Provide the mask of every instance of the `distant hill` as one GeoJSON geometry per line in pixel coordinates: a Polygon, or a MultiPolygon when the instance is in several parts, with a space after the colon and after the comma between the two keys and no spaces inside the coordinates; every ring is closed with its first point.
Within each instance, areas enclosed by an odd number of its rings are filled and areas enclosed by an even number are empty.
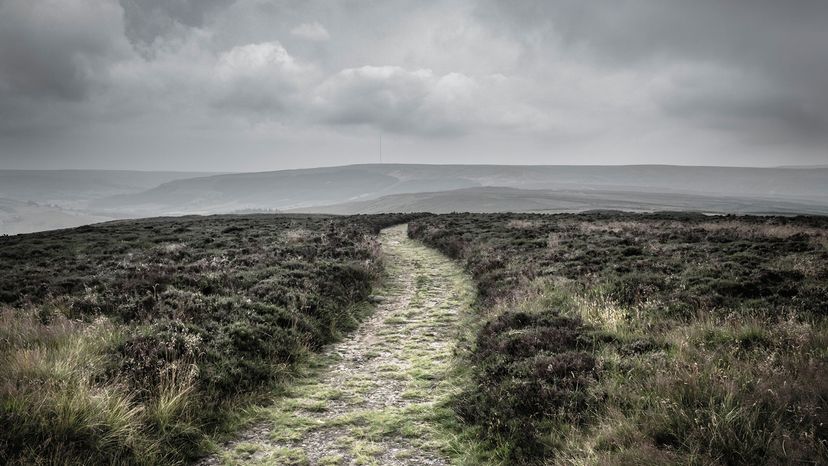
{"type": "Polygon", "coordinates": [[[828,164],[819,164],[815,165],[795,165],[779,166],[775,168],[801,169],[828,169],[828,164]]]}
{"type": "Polygon", "coordinates": [[[389,195],[447,191],[460,189],[486,187],[502,187],[526,190],[572,190],[580,192],[596,191],[626,193],[677,194],[713,197],[756,198],[819,205],[828,204],[828,169],[812,169],[660,166],[527,166],[370,164],[282,171],[221,175],[172,181],[142,192],[111,196],[91,203],[95,209],[122,211],[138,215],[198,213],[206,214],[247,209],[306,209],[311,207],[377,199],[389,195]]]}
{"type": "Polygon", "coordinates": [[[71,227],[113,219],[133,216],[120,209],[98,212],[90,210],[90,201],[115,195],[140,192],[167,182],[187,177],[202,177],[211,173],[198,172],[75,170],[0,170],[0,234],[14,234],[71,227]]]}
{"type": "Polygon", "coordinates": [[[76,204],[80,201],[86,201],[114,195],[143,191],[167,182],[185,178],[201,177],[212,174],[203,172],[136,171],[80,170],[0,170],[0,197],[22,201],[30,201],[59,205],[76,204]]]}
{"type": "Polygon", "coordinates": [[[144,216],[287,211],[334,213],[431,211],[436,212],[466,211],[475,212],[522,211],[554,212],[611,209],[635,211],[664,210],[690,210],[743,213],[809,213],[828,214],[828,168],[752,168],[643,165],[639,166],[537,166],[369,164],[334,167],[237,174],[74,170],[41,171],[25,170],[0,170],[0,234],[16,233],[74,226],[104,220],[144,216]]]}
{"type": "Polygon", "coordinates": [[[418,212],[427,211],[435,213],[468,212],[482,213],[501,212],[538,212],[545,213],[578,212],[593,210],[652,211],[678,210],[711,213],[762,214],[805,214],[828,215],[828,204],[802,201],[787,201],[763,198],[717,197],[675,193],[654,193],[623,191],[525,190],[511,188],[481,187],[448,191],[391,195],[372,200],[306,208],[294,210],[298,212],[336,214],[369,214],[387,212],[418,212]]]}
{"type": "Polygon", "coordinates": [[[98,216],[79,211],[64,209],[59,207],[39,205],[33,202],[24,202],[7,199],[0,199],[0,234],[17,234],[73,227],[110,220],[112,217],[98,216]]]}

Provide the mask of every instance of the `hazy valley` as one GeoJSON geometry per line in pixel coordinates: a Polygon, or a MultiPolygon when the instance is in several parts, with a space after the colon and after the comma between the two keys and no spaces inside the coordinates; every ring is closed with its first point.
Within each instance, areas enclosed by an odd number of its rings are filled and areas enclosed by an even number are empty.
{"type": "Polygon", "coordinates": [[[0,170],[0,234],[15,234],[71,227],[120,218],[128,218],[134,215],[124,210],[110,211],[96,209],[91,205],[94,201],[111,196],[129,193],[137,193],[176,179],[206,175],[200,172],[162,172],[91,170],[0,170]]]}
{"type": "Polygon", "coordinates": [[[600,209],[635,211],[686,210],[713,213],[790,214],[828,214],[828,168],[736,168],[664,166],[532,166],[376,164],[252,173],[207,175],[200,173],[168,172],[54,171],[0,171],[0,196],[6,199],[0,209],[0,233],[16,233],[66,227],[112,219],[173,215],[282,211],[342,214],[400,212],[575,212],[600,209]]]}

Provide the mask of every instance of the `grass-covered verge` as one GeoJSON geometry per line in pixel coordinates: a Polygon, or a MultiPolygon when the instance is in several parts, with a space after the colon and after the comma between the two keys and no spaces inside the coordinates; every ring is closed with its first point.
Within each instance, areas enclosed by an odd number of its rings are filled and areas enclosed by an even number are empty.
{"type": "Polygon", "coordinates": [[[401,228],[386,233],[383,239],[386,277],[378,293],[387,299],[361,328],[323,354],[310,356],[301,374],[273,404],[251,410],[251,428],[225,446],[216,458],[223,464],[357,464],[361,465],[436,464],[489,465],[488,453],[458,420],[450,404],[451,396],[456,387],[466,385],[465,360],[460,359],[467,349],[468,330],[476,328],[478,320],[470,309],[474,299],[474,285],[462,269],[434,250],[404,238],[405,230],[401,228]]]}
{"type": "Polygon", "coordinates": [[[272,388],[287,380],[307,354],[355,327],[382,263],[376,236],[380,228],[408,220],[409,216],[390,215],[345,217],[254,215],[169,218],[116,222],[65,230],[0,238],[0,392],[0,464],[172,464],[188,462],[203,453],[209,436],[225,429],[239,407],[264,399],[272,388]]]}
{"type": "Polygon", "coordinates": [[[690,214],[645,214],[597,213],[576,215],[457,214],[426,217],[410,222],[409,234],[463,262],[479,286],[479,309],[485,318],[469,358],[473,382],[453,400],[460,419],[477,428],[507,462],[537,464],[825,464],[828,460],[828,269],[828,218],[714,217],[690,214]]]}

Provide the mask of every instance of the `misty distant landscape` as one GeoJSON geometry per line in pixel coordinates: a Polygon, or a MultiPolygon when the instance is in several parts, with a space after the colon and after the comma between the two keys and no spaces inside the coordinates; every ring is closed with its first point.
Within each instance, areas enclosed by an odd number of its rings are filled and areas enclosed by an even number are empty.
{"type": "Polygon", "coordinates": [[[253,173],[221,174],[174,172],[86,171],[0,171],[0,233],[11,234],[70,227],[114,219],[175,215],[286,211],[291,212],[341,214],[409,212],[576,212],[592,210],[654,211],[685,210],[716,214],[828,214],[828,168],[739,168],[664,166],[524,166],[379,164],[253,173]]]}
{"type": "Polygon", "coordinates": [[[110,212],[98,211],[91,205],[94,201],[116,195],[140,192],[174,180],[207,175],[207,173],[189,172],[161,172],[90,170],[0,170],[0,234],[15,234],[71,227],[131,216],[128,212],[110,212]]]}

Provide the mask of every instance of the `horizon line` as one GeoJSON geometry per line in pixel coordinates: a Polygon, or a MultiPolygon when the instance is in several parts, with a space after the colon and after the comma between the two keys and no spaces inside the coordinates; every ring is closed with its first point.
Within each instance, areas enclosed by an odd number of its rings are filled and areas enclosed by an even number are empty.
{"type": "Polygon", "coordinates": [[[156,169],[134,168],[0,168],[0,172],[121,172],[144,173],[193,173],[209,175],[221,175],[266,173],[284,171],[294,171],[330,168],[340,168],[366,166],[438,166],[517,167],[679,167],[683,168],[764,169],[823,169],[828,168],[828,164],[778,165],[757,166],[743,165],[709,165],[645,163],[631,164],[507,164],[485,163],[415,163],[395,162],[375,163],[355,163],[336,165],[324,165],[275,169],[247,170],[238,171],[218,170],[156,169]]]}

